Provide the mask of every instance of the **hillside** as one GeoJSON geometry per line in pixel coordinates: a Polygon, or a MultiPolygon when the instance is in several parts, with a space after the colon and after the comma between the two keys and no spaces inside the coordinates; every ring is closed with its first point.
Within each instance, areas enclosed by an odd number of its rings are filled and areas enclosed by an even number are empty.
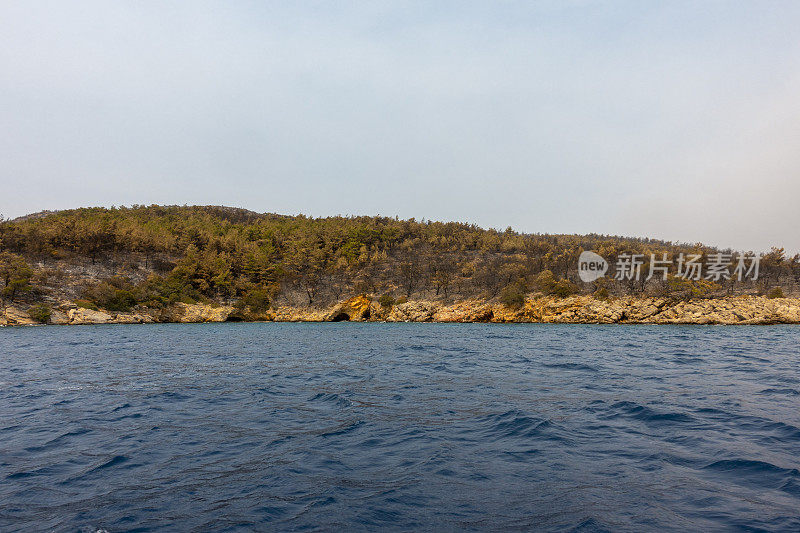
{"type": "Polygon", "coordinates": [[[388,306],[408,300],[432,300],[445,304],[474,299],[517,307],[535,295],[562,297],[593,294],[599,298],[631,296],[679,299],[720,297],[738,294],[797,294],[800,277],[800,257],[786,258],[782,249],[774,249],[761,260],[759,280],[684,281],[673,274],[665,281],[660,278],[618,281],[604,277],[592,283],[581,283],[576,267],[581,251],[594,250],[613,264],[622,253],[676,257],[681,253],[708,256],[718,250],[702,245],[675,244],[656,240],[594,235],[521,234],[510,229],[498,231],[461,223],[406,220],[384,217],[324,217],[286,216],[218,206],[135,206],[128,208],[90,208],[40,213],[0,223],[0,289],[5,304],[55,306],[65,301],[115,311],[166,308],[177,303],[227,305],[260,313],[283,305],[317,310],[356,295],[366,295],[388,306]]]}

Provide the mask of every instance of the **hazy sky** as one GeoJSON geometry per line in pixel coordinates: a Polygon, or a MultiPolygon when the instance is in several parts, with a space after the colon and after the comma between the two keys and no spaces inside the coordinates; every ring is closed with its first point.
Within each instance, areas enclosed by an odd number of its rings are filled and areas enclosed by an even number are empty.
{"type": "Polygon", "coordinates": [[[800,1],[719,2],[449,1],[421,2],[145,2],[0,0],[0,213],[10,218],[34,211],[96,205],[165,204],[221,204],[289,214],[371,214],[473,222],[483,226],[534,232],[623,234],[761,250],[775,244],[800,251],[800,1]]]}

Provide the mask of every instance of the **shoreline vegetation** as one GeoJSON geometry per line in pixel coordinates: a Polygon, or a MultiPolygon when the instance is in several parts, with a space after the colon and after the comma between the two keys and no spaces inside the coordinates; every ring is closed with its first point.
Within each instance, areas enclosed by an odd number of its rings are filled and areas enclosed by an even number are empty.
{"type": "Polygon", "coordinates": [[[800,254],[789,257],[778,247],[761,256],[758,279],[685,279],[673,267],[663,276],[618,280],[606,277],[584,284],[577,273],[578,258],[583,251],[592,250],[612,264],[633,253],[646,259],[640,270],[649,272],[648,258],[696,256],[704,263],[712,256],[735,252],[703,245],[604,235],[523,234],[508,228],[502,231],[467,224],[374,216],[316,218],[262,213],[221,206],[159,206],[155,205],[42,212],[11,220],[0,219],[0,325],[253,321],[356,321],[744,324],[800,323],[800,254]]]}

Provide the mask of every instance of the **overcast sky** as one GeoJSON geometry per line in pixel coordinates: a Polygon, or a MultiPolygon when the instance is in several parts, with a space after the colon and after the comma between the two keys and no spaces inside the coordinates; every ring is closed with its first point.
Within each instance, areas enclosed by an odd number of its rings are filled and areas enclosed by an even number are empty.
{"type": "Polygon", "coordinates": [[[0,0],[0,215],[14,217],[44,209],[139,204],[224,204],[265,212],[314,215],[363,214],[464,221],[527,232],[620,234],[761,250],[777,245],[800,251],[800,1],[713,2],[455,1],[417,2],[145,2],[0,0]]]}

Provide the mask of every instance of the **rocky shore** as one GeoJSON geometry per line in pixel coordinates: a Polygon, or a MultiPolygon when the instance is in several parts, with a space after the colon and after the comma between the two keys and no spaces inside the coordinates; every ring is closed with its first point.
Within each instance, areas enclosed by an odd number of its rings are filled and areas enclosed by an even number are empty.
{"type": "Polygon", "coordinates": [[[133,312],[116,312],[83,308],[67,301],[53,307],[46,321],[24,306],[7,306],[0,310],[0,326],[32,325],[44,323],[58,325],[164,323],[191,323],[237,321],[313,322],[336,321],[539,323],[608,324],[765,324],[800,323],[800,299],[745,296],[727,298],[680,301],[658,298],[617,298],[601,300],[586,296],[559,298],[541,296],[528,299],[520,308],[511,308],[499,303],[476,300],[468,300],[451,304],[420,300],[385,307],[367,296],[357,296],[325,309],[282,307],[259,313],[224,305],[192,304],[180,303],[165,309],[138,309],[133,312]]]}

